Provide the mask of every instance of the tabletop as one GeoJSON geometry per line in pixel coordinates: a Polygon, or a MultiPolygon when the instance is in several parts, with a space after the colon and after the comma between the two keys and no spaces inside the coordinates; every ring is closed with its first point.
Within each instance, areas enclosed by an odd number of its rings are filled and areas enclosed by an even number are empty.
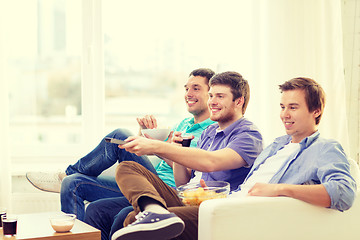
{"type": "Polygon", "coordinates": [[[0,240],[10,240],[14,239],[21,240],[66,240],[101,240],[101,234],[99,230],[81,221],[76,219],[74,226],[70,232],[62,233],[56,233],[50,225],[49,216],[56,214],[59,214],[59,212],[48,212],[44,213],[27,214],[18,215],[17,236],[9,238],[3,236],[2,228],[0,228],[0,240]]]}

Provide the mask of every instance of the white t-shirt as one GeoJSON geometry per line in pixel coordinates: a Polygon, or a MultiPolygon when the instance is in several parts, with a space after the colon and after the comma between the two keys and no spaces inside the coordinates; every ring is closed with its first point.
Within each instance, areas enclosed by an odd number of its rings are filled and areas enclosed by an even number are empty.
{"type": "Polygon", "coordinates": [[[287,160],[289,160],[289,156],[296,152],[300,150],[300,143],[291,143],[291,142],[286,145],[274,155],[266,159],[264,163],[260,165],[258,169],[252,173],[251,177],[248,178],[245,183],[241,184],[241,190],[237,192],[234,192],[230,195],[231,197],[246,196],[249,190],[257,183],[268,183],[275,174],[285,165],[287,160]]]}
{"type": "Polygon", "coordinates": [[[194,170],[194,177],[190,179],[189,183],[199,183],[202,178],[202,172],[196,170],[195,172],[194,170]]]}

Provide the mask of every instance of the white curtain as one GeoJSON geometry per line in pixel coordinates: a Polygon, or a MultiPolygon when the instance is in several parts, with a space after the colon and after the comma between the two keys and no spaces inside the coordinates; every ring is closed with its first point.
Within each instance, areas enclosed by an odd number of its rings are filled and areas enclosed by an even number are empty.
{"type": "Polygon", "coordinates": [[[8,93],[7,80],[4,73],[4,61],[5,63],[4,54],[4,39],[2,36],[4,24],[2,11],[0,6],[0,110],[1,114],[0,119],[0,178],[0,206],[11,210],[10,202],[11,196],[11,181],[9,153],[8,142],[8,131],[9,127],[8,114],[8,93]]]}
{"type": "Polygon", "coordinates": [[[278,89],[278,85],[289,79],[300,76],[313,78],[322,85],[327,95],[327,100],[323,117],[320,123],[320,131],[323,137],[337,139],[348,153],[348,138],[345,102],[345,83],[343,71],[341,9],[341,0],[257,0],[252,2],[253,9],[251,22],[252,26],[252,33],[251,37],[253,41],[251,60],[253,64],[249,79],[251,86],[251,99],[249,104],[247,117],[255,121],[263,133],[267,144],[271,142],[274,138],[283,134],[284,130],[279,118],[280,106],[279,108],[280,93],[278,89]]]}

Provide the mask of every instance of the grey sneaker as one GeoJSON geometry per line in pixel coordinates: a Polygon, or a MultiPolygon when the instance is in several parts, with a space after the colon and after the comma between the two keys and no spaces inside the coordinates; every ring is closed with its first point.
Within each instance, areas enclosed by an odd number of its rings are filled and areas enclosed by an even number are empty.
{"type": "Polygon", "coordinates": [[[27,180],[35,187],[43,191],[58,193],[60,193],[61,185],[63,177],[62,176],[64,173],[59,172],[55,173],[35,172],[27,172],[26,175],[27,180]]]}
{"type": "Polygon", "coordinates": [[[148,240],[153,239],[160,240],[171,239],[179,235],[183,232],[185,226],[183,221],[177,216],[173,213],[165,214],[160,214],[144,211],[139,213],[136,217],[137,220],[134,223],[130,224],[126,227],[120,229],[113,234],[111,240],[141,240],[146,239],[148,240]]]}

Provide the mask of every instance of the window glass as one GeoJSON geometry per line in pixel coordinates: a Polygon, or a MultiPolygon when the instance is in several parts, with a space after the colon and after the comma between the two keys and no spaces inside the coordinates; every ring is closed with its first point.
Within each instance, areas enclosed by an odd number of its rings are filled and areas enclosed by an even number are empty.
{"type": "Polygon", "coordinates": [[[169,126],[188,115],[183,98],[184,91],[183,87],[189,73],[196,68],[205,67],[210,68],[217,72],[228,70],[240,71],[239,66],[245,67],[249,64],[246,60],[239,57],[239,53],[245,54],[250,48],[248,44],[249,40],[241,37],[241,28],[248,28],[247,24],[238,20],[239,14],[251,14],[245,3],[240,11],[231,5],[207,1],[172,1],[164,0],[142,1],[103,0],[103,18],[106,97],[105,102],[105,114],[106,126],[109,130],[119,127],[125,127],[137,132],[137,124],[135,118],[147,114],[153,114],[160,119],[160,125],[169,126]],[[239,41],[246,46],[239,50],[239,41]]]}
{"type": "Polygon", "coordinates": [[[6,34],[5,73],[9,83],[10,134],[12,143],[16,144],[21,137],[21,144],[26,146],[48,144],[60,145],[69,144],[75,144],[80,142],[81,116],[81,15],[81,0],[67,0],[29,0],[25,1],[13,0],[6,3],[7,15],[4,19],[11,23],[5,30],[6,34]]]}

